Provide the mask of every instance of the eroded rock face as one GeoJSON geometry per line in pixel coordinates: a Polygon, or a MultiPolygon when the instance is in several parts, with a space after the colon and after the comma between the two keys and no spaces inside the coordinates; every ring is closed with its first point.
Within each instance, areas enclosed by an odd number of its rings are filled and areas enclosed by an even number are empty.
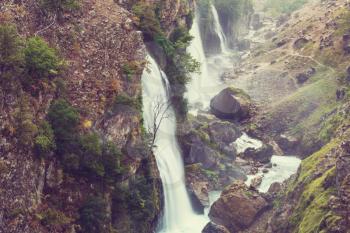
{"type": "Polygon", "coordinates": [[[269,207],[269,203],[256,191],[250,190],[248,188],[244,183],[240,182],[236,182],[223,191],[220,198],[213,204],[210,210],[209,216],[212,222],[221,225],[225,226],[230,232],[235,232],[246,229],[248,227],[249,227],[260,214],[269,207]]]}
{"type": "Polygon", "coordinates": [[[245,96],[240,94],[234,89],[230,88],[226,88],[217,95],[212,99],[210,104],[211,110],[216,117],[223,119],[228,119],[243,120],[249,116],[250,100],[245,96]]]}

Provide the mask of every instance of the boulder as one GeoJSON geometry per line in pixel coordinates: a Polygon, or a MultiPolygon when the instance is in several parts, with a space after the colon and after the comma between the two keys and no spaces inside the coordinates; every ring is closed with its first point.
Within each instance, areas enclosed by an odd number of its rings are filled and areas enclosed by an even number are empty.
{"type": "Polygon", "coordinates": [[[208,207],[209,205],[209,200],[208,187],[209,185],[207,181],[195,181],[189,183],[187,189],[189,193],[194,210],[198,212],[200,214],[204,214],[204,208],[208,207]]]}
{"type": "Polygon", "coordinates": [[[190,149],[189,155],[185,158],[187,164],[200,163],[203,165],[203,168],[208,169],[212,169],[216,167],[217,167],[219,160],[220,156],[219,153],[210,147],[199,138],[195,137],[192,141],[192,145],[190,149]]]}
{"type": "Polygon", "coordinates": [[[223,191],[220,198],[213,204],[210,210],[209,214],[210,220],[216,224],[221,225],[227,228],[230,232],[234,232],[241,231],[251,226],[255,219],[263,212],[269,207],[269,203],[257,191],[248,189],[248,188],[243,182],[237,181],[223,191]]]}
{"type": "Polygon", "coordinates": [[[244,151],[242,157],[245,159],[253,160],[262,163],[269,163],[273,154],[273,150],[274,151],[272,146],[268,144],[262,144],[264,145],[258,148],[249,148],[244,151]]]}
{"type": "Polygon", "coordinates": [[[303,84],[304,83],[311,77],[316,73],[316,69],[312,67],[308,69],[303,72],[296,75],[297,82],[300,84],[303,84]]]}
{"type": "Polygon", "coordinates": [[[212,222],[209,222],[205,227],[202,232],[203,233],[230,233],[230,231],[226,228],[224,226],[218,225],[212,222]]]}
{"type": "Polygon", "coordinates": [[[212,113],[219,118],[224,119],[242,120],[247,118],[249,116],[250,102],[249,96],[248,96],[238,89],[232,88],[227,88],[223,90],[212,99],[210,105],[212,113]]]}

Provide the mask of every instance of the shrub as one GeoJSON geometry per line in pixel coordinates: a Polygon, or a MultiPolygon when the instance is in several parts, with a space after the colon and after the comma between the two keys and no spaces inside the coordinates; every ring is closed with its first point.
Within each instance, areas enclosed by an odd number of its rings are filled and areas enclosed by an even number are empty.
{"type": "Polygon", "coordinates": [[[91,197],[86,201],[80,209],[79,211],[80,215],[80,217],[79,221],[82,228],[82,232],[87,233],[103,233],[107,232],[107,220],[108,216],[107,211],[107,205],[104,199],[100,197],[91,197]]]}
{"type": "Polygon", "coordinates": [[[99,137],[96,133],[91,133],[81,136],[80,141],[80,142],[82,153],[82,161],[83,169],[89,171],[88,175],[91,176],[99,177],[103,177],[105,173],[105,170],[102,161],[102,146],[99,137]]]}
{"type": "Polygon", "coordinates": [[[39,79],[48,78],[57,75],[60,69],[63,65],[63,61],[59,57],[55,49],[49,47],[49,46],[44,40],[39,37],[33,37],[29,38],[26,44],[26,48],[24,49],[25,61],[25,66],[27,74],[29,75],[31,79],[39,79]]]}
{"type": "Polygon", "coordinates": [[[15,26],[8,24],[2,24],[0,27],[0,83],[5,84],[11,78],[19,74],[21,70],[21,66],[22,66],[24,62],[23,49],[22,51],[23,45],[23,40],[19,37],[15,26]]]}
{"type": "Polygon", "coordinates": [[[107,142],[107,143],[103,145],[103,148],[102,159],[105,171],[105,180],[108,182],[114,182],[116,179],[122,172],[121,162],[120,162],[122,155],[121,151],[111,142],[107,142]]]}
{"type": "Polygon", "coordinates": [[[56,140],[57,147],[59,154],[64,154],[62,153],[71,151],[75,147],[75,143],[77,135],[76,130],[77,132],[77,127],[80,121],[80,116],[77,110],[69,104],[65,99],[59,99],[53,103],[50,107],[48,114],[48,118],[50,123],[51,123],[56,140]]]}
{"type": "Polygon", "coordinates": [[[53,131],[50,124],[46,121],[43,121],[40,126],[38,134],[35,139],[35,149],[38,154],[40,157],[44,157],[50,152],[55,150],[56,148],[55,140],[53,131]]]}

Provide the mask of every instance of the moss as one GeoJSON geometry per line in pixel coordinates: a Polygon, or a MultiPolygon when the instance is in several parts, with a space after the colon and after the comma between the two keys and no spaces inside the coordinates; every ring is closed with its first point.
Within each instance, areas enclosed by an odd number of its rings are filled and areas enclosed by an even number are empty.
{"type": "Polygon", "coordinates": [[[296,210],[291,218],[291,222],[297,225],[296,226],[294,232],[307,233],[320,232],[321,228],[322,228],[321,224],[327,214],[330,214],[328,206],[328,202],[330,197],[334,192],[334,188],[330,187],[325,188],[324,182],[335,174],[335,166],[328,170],[320,177],[316,179],[311,181],[305,188],[298,203],[296,210]]]}
{"type": "Polygon", "coordinates": [[[251,99],[249,95],[243,90],[238,88],[233,87],[229,87],[230,91],[232,91],[232,92],[235,96],[240,97],[244,99],[250,100],[251,99]]]}

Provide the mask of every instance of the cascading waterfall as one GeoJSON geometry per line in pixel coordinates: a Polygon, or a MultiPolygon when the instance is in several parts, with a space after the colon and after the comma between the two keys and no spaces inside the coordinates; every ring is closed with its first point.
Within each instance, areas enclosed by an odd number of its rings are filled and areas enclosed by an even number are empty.
{"type": "Polygon", "coordinates": [[[219,16],[216,8],[214,4],[211,4],[211,10],[213,17],[214,21],[215,31],[220,39],[220,46],[222,53],[226,54],[229,53],[228,47],[227,44],[227,39],[223,29],[221,25],[219,20],[219,16]]]}
{"type": "Polygon", "coordinates": [[[196,215],[193,210],[190,201],[185,185],[185,180],[184,167],[181,154],[175,134],[176,130],[176,121],[173,108],[168,106],[168,90],[169,88],[166,75],[162,72],[153,58],[148,55],[149,69],[144,71],[142,79],[143,97],[143,115],[146,128],[152,127],[155,121],[158,123],[158,119],[154,119],[154,107],[160,104],[162,107],[161,112],[166,112],[168,117],[164,118],[160,125],[156,138],[154,152],[162,181],[164,192],[164,215],[162,221],[160,233],[200,233],[208,220],[204,216],[196,215]]]}

